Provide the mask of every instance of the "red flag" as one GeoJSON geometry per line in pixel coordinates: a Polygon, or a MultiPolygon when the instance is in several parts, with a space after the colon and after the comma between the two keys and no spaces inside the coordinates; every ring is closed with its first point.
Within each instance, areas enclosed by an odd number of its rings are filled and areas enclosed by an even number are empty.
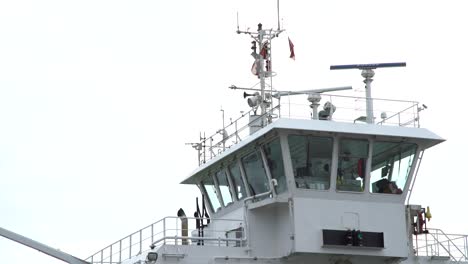
{"type": "Polygon", "coordinates": [[[290,52],[290,59],[291,57],[294,61],[295,60],[294,45],[292,42],[289,38],[290,37],[288,37],[290,52]]]}
{"type": "Polygon", "coordinates": [[[265,42],[263,45],[262,50],[261,48],[260,55],[265,59],[267,59],[268,53],[268,42],[265,42]]]}

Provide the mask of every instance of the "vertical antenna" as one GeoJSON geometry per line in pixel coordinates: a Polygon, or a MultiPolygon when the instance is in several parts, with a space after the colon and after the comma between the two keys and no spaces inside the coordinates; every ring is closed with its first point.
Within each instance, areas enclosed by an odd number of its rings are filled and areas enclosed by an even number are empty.
{"type": "MultiPolygon", "coordinates": [[[[261,115],[262,117],[266,112],[266,108],[264,103],[265,97],[265,75],[264,62],[264,58],[262,55],[258,56],[259,60],[259,65],[260,73],[259,71],[260,83],[262,103],[260,105],[261,111],[261,115]]],[[[260,54],[265,44],[263,40],[266,33],[264,29],[263,31],[262,24],[260,23],[259,22],[257,32],[258,30],[258,42],[260,46],[260,54]]],[[[263,117],[262,118],[262,128],[263,126],[263,117]]]]}
{"type": "Polygon", "coordinates": [[[226,148],[225,145],[226,141],[228,137],[227,130],[226,132],[225,125],[225,112],[223,108],[222,109],[222,105],[220,110],[222,113],[222,129],[218,131],[220,133],[222,137],[223,150],[224,152],[226,148]]]}
{"type": "Polygon", "coordinates": [[[222,105],[220,110],[222,113],[222,128],[224,131],[225,127],[225,118],[224,113],[225,113],[223,108],[222,105]]]}
{"type": "Polygon", "coordinates": [[[279,10],[279,0],[277,0],[277,13],[278,25],[278,29],[277,29],[279,32],[280,28],[280,17],[279,13],[280,15],[279,10]]]}
{"type": "Polygon", "coordinates": [[[240,34],[239,23],[239,13],[237,10],[237,33],[240,34]]]}

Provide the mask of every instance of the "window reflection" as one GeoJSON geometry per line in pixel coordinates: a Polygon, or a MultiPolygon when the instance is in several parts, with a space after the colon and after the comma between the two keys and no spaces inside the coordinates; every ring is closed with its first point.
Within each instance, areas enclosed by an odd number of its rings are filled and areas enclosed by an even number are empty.
{"type": "Polygon", "coordinates": [[[223,169],[215,174],[218,184],[222,199],[224,203],[224,206],[227,206],[232,203],[232,199],[231,192],[229,185],[229,183],[226,172],[223,169]]]}
{"type": "Polygon", "coordinates": [[[247,196],[246,193],[244,182],[241,176],[240,168],[239,168],[238,164],[234,164],[228,167],[229,171],[230,172],[232,181],[233,181],[234,189],[235,190],[237,199],[239,200],[247,196]]]}
{"type": "Polygon", "coordinates": [[[340,143],[339,159],[338,163],[337,182],[337,190],[357,192],[362,192],[364,189],[366,171],[366,167],[368,156],[368,148],[369,144],[367,140],[342,139],[340,143]]]}
{"type": "Polygon", "coordinates": [[[277,180],[278,185],[275,187],[276,193],[282,193],[287,190],[286,179],[282,155],[281,147],[279,138],[267,144],[263,148],[265,153],[272,178],[277,180]]]}
{"type": "Polygon", "coordinates": [[[333,139],[331,138],[310,136],[294,135],[289,135],[288,140],[292,163],[297,188],[315,189],[322,190],[328,190],[330,185],[331,165],[333,146],[333,139]]]}
{"type": "Polygon", "coordinates": [[[380,193],[401,194],[407,181],[413,162],[417,146],[415,144],[405,143],[383,142],[375,142],[373,146],[372,166],[371,175],[371,193],[380,193]]]}
{"type": "Polygon", "coordinates": [[[251,191],[252,195],[257,195],[261,193],[267,192],[269,190],[269,186],[268,179],[266,175],[265,170],[262,163],[260,154],[256,151],[255,151],[242,158],[242,162],[245,172],[246,176],[247,184],[251,191]]]}
{"type": "Polygon", "coordinates": [[[216,212],[221,208],[221,204],[217,196],[217,193],[214,181],[212,177],[211,176],[202,181],[202,184],[208,196],[208,198],[214,212],[216,212]]]}

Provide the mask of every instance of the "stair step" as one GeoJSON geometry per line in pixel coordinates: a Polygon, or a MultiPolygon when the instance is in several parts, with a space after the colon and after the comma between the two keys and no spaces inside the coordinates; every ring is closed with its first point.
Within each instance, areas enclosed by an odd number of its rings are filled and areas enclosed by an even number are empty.
{"type": "Polygon", "coordinates": [[[450,260],[450,257],[448,256],[431,256],[431,260],[446,261],[450,260]]]}

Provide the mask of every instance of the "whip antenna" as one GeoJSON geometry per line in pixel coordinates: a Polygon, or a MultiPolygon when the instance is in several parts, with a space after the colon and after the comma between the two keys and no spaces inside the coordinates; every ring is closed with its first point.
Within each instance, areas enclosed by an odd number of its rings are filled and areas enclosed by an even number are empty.
{"type": "Polygon", "coordinates": [[[277,15],[278,25],[278,29],[277,29],[279,32],[280,28],[280,22],[279,7],[279,0],[277,0],[277,15]]]}
{"type": "Polygon", "coordinates": [[[239,26],[239,14],[237,10],[237,33],[239,34],[240,33],[239,26]]]}

